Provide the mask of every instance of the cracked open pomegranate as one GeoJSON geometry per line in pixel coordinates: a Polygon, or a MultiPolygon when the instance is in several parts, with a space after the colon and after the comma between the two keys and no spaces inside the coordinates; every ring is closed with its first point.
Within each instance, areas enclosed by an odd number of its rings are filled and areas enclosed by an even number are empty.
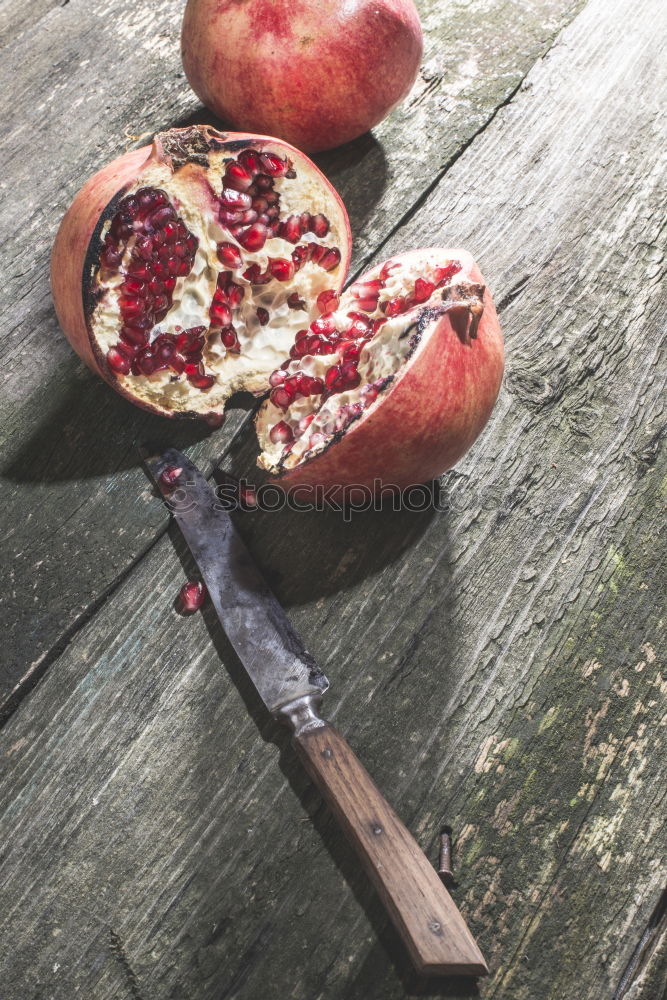
{"type": "Polygon", "coordinates": [[[187,79],[200,100],[225,121],[245,130],[277,135],[307,151],[328,149],[359,136],[382,120],[409,92],[418,71],[423,45],[419,16],[412,0],[279,0],[188,0],[182,28],[182,60],[187,79]]]}
{"type": "Polygon", "coordinates": [[[256,427],[262,453],[258,461],[288,491],[302,490],[302,500],[313,500],[312,487],[325,487],[330,497],[362,495],[359,486],[375,492],[392,486],[401,489],[433,479],[454,465],[478,436],[489,417],[499,391],[503,368],[503,342],[494,305],[474,258],[464,250],[431,248],[402,254],[376,266],[339,296],[332,290],[319,294],[320,317],[298,331],[288,359],[270,375],[271,393],[257,416],[256,427]]]}
{"type": "Polygon", "coordinates": [[[282,141],[258,135],[224,134],[203,125],[160,133],[151,146],[128,152],[101,170],[83,186],[61,223],[52,254],[52,288],[59,322],[79,356],[123,395],[146,408],[165,415],[205,416],[213,422],[223,413],[226,399],[236,390],[266,391],[268,376],[285,358],[298,330],[319,315],[318,296],[338,293],[344,283],[351,251],[347,214],[335,190],[306,156],[282,141]]]}

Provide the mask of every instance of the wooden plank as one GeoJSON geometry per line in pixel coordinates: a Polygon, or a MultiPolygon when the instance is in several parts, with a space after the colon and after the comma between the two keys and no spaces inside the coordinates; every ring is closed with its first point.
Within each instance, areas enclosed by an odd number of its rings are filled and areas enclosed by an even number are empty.
{"type": "MultiPolygon", "coordinates": [[[[10,582],[1,599],[5,628],[5,665],[0,684],[0,704],[18,683],[18,695],[34,680],[165,527],[161,512],[147,501],[143,476],[138,468],[134,442],[151,439],[186,447],[204,464],[221,454],[246,413],[236,408],[226,428],[216,433],[191,425],[179,428],[133,409],[82,368],[57,328],[48,290],[48,255],[60,216],[85,178],[132,143],[132,138],[187,121],[207,119],[181,75],[178,50],[182,0],[157,0],[141,7],[130,0],[107,0],[102,7],[74,0],[47,11],[38,4],[5,7],[16,37],[3,63],[5,72],[0,101],[6,151],[4,177],[13,194],[0,203],[0,225],[6,235],[0,248],[3,281],[0,291],[0,313],[7,361],[0,405],[6,460],[3,481],[4,514],[12,530],[4,548],[10,582]]],[[[434,0],[420,2],[426,30],[426,61],[410,101],[371,135],[319,159],[345,197],[357,240],[357,263],[389,231],[508,96],[578,6],[578,0],[477,0],[444,6],[434,0]]]]}
{"type": "MultiPolygon", "coordinates": [[[[591,0],[508,106],[460,158],[391,245],[426,243],[448,218],[447,239],[475,250],[502,307],[509,361],[505,388],[488,432],[446,481],[447,513],[368,512],[345,524],[335,513],[250,515],[240,519],[245,538],[310,647],[334,681],[327,710],[423,847],[432,853],[443,820],[456,828],[457,901],[492,968],[478,995],[488,998],[608,1000],[619,985],[656,905],[664,879],[665,726],[661,726],[664,690],[664,418],[664,178],[661,110],[667,86],[661,43],[664,7],[658,0],[591,0]]],[[[170,606],[184,571],[178,553],[164,537],[78,634],[3,730],[1,932],[7,941],[0,977],[7,1000],[68,996],[254,1000],[259,996],[384,1000],[415,995],[468,996],[471,986],[453,980],[428,990],[414,983],[377,900],[288,748],[288,737],[267,719],[211,614],[178,619],[170,606]]],[[[627,996],[651,998],[635,976],[627,996]]],[[[250,445],[236,455],[239,470],[250,467],[250,445]]],[[[642,981],[657,982],[661,965],[642,981]]]]}

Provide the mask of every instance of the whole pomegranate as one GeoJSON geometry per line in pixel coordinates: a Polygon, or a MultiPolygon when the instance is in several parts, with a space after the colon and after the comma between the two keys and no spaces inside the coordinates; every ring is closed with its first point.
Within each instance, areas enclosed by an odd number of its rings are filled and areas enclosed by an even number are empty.
{"type": "Polygon", "coordinates": [[[412,0],[275,0],[188,0],[182,28],[182,57],[185,73],[195,93],[215,114],[239,128],[279,136],[307,151],[324,150],[356,138],[381,121],[408,93],[416,77],[423,49],[420,19],[412,0]]]}
{"type": "Polygon", "coordinates": [[[147,408],[165,415],[203,416],[218,426],[227,399],[235,390],[266,391],[268,375],[283,361],[298,330],[320,314],[316,301],[320,293],[335,294],[344,284],[350,253],[349,225],[344,206],[332,186],[306,156],[280,140],[255,135],[219,133],[205,125],[159,133],[152,146],[129,152],[102,169],[84,185],[63,219],[53,248],[51,278],[57,314],[63,330],[81,358],[124,396],[147,408]]]}
{"type": "Polygon", "coordinates": [[[373,492],[390,487],[402,489],[437,477],[456,463],[478,436],[489,417],[499,390],[503,369],[503,342],[494,305],[474,258],[465,250],[432,248],[401,254],[376,267],[349,287],[343,296],[319,297],[323,315],[298,332],[288,360],[270,376],[271,392],[256,418],[256,428],[262,453],[258,462],[290,493],[300,489],[302,502],[315,499],[313,487],[325,488],[330,498],[362,496],[359,486],[373,492]]]}

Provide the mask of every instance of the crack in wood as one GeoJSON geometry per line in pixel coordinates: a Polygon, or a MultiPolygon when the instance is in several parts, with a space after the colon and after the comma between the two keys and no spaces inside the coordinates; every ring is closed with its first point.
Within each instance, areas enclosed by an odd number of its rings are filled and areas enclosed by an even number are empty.
{"type": "MultiPolygon", "coordinates": [[[[665,887],[635,947],[611,1000],[623,1000],[632,986],[645,971],[647,962],[650,961],[650,954],[653,950],[658,938],[667,932],[667,887],[665,887]]],[[[667,980],[664,985],[667,992],[667,980]]]]}

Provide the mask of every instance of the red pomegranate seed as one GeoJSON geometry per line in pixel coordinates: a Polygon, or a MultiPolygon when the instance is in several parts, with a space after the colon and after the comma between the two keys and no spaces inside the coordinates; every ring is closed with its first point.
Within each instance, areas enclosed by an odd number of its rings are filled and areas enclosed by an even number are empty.
{"type": "Polygon", "coordinates": [[[386,281],[390,275],[400,268],[400,264],[393,262],[389,261],[384,264],[380,270],[379,277],[382,282],[386,281]]]}
{"type": "Polygon", "coordinates": [[[116,344],[114,349],[118,350],[122,355],[131,361],[135,359],[139,351],[143,345],[136,345],[130,344],[121,339],[116,344]]]}
{"type": "Polygon", "coordinates": [[[311,230],[317,237],[322,238],[326,237],[330,228],[330,223],[326,216],[321,213],[319,213],[311,217],[311,230]]]}
{"type": "Polygon", "coordinates": [[[245,149],[239,155],[238,160],[246,170],[253,176],[260,172],[261,167],[260,164],[259,155],[255,150],[249,149],[245,149]]]}
{"type": "Polygon", "coordinates": [[[306,354],[317,354],[319,353],[323,343],[323,338],[317,335],[308,335],[304,341],[299,343],[299,347],[304,349],[306,354]]]}
{"type": "Polygon", "coordinates": [[[422,278],[417,278],[414,285],[414,299],[416,303],[422,303],[428,300],[435,290],[435,284],[422,278]]]}
{"type": "Polygon", "coordinates": [[[279,236],[294,244],[298,242],[302,234],[299,222],[299,217],[295,215],[291,215],[281,223],[279,230],[279,236]]]}
{"type": "Polygon", "coordinates": [[[348,314],[348,316],[354,316],[352,322],[345,335],[351,339],[362,338],[370,338],[372,326],[370,321],[365,315],[358,313],[353,314],[348,314]]]}
{"type": "Polygon", "coordinates": [[[264,308],[258,306],[256,312],[260,325],[265,326],[269,321],[269,315],[268,311],[264,308]]]}
{"type": "Polygon", "coordinates": [[[346,388],[354,388],[360,384],[360,377],[357,370],[356,362],[351,360],[346,360],[341,367],[341,378],[344,383],[346,388]]]}
{"type": "Polygon", "coordinates": [[[255,223],[239,233],[237,237],[244,249],[251,252],[255,252],[263,248],[268,235],[268,231],[265,225],[259,223],[255,223]]]}
{"type": "Polygon", "coordinates": [[[181,589],[179,593],[179,600],[182,612],[193,613],[201,608],[207,596],[207,591],[205,585],[202,581],[188,581],[181,589]]]}
{"type": "Polygon", "coordinates": [[[291,404],[293,397],[285,385],[273,388],[270,394],[270,399],[272,403],[280,409],[287,410],[291,404]]]}
{"type": "Polygon", "coordinates": [[[220,197],[220,202],[226,212],[233,211],[242,211],[251,208],[252,204],[252,198],[247,194],[241,191],[230,188],[223,188],[220,197]]]}
{"type": "Polygon", "coordinates": [[[383,285],[382,281],[378,279],[362,282],[358,282],[352,285],[349,290],[354,297],[358,299],[372,298],[377,298],[383,285]]]}
{"type": "Polygon", "coordinates": [[[308,259],[313,261],[314,263],[319,264],[327,252],[327,250],[324,246],[310,241],[306,246],[308,254],[308,259]]]}
{"type": "Polygon", "coordinates": [[[287,281],[293,278],[295,271],[295,266],[292,261],[281,258],[269,258],[268,263],[268,268],[274,278],[280,281],[287,281]]]}
{"type": "Polygon", "coordinates": [[[440,287],[446,283],[456,274],[461,270],[462,266],[460,262],[456,261],[452,261],[445,268],[436,268],[434,272],[434,277],[437,287],[440,287]]]}
{"type": "Polygon", "coordinates": [[[287,300],[287,304],[290,309],[305,310],[305,301],[299,297],[299,292],[293,292],[288,296],[287,300]]]}
{"type": "Polygon", "coordinates": [[[122,251],[111,245],[107,245],[102,251],[100,255],[100,262],[103,267],[110,269],[116,269],[122,260],[122,251]]]}
{"type": "Polygon", "coordinates": [[[134,298],[120,297],[118,301],[122,313],[126,316],[133,316],[145,312],[147,308],[147,303],[142,298],[134,298]]]}
{"type": "Polygon", "coordinates": [[[228,326],[231,322],[232,314],[229,306],[221,302],[213,302],[210,308],[209,313],[212,324],[221,327],[228,326]]]}
{"type": "Polygon", "coordinates": [[[269,378],[269,386],[275,387],[281,384],[285,381],[286,376],[284,372],[280,370],[275,370],[269,378]]]}
{"type": "Polygon", "coordinates": [[[170,243],[174,243],[177,238],[179,229],[178,224],[174,221],[168,221],[163,228],[163,232],[166,242],[170,243]]]}
{"type": "Polygon", "coordinates": [[[286,174],[291,164],[289,160],[283,159],[275,153],[265,152],[260,154],[259,158],[261,166],[265,173],[272,177],[282,176],[286,174]]]}
{"type": "Polygon", "coordinates": [[[361,350],[360,345],[352,343],[348,345],[343,349],[342,356],[343,360],[346,361],[358,362],[361,350]]]}
{"type": "Polygon", "coordinates": [[[203,391],[212,387],[215,383],[215,376],[197,373],[196,375],[188,375],[188,380],[194,387],[203,391]]]}
{"type": "Polygon", "coordinates": [[[162,360],[167,361],[171,358],[175,351],[175,345],[171,342],[166,342],[159,345],[155,351],[155,355],[162,360]]]}
{"type": "Polygon", "coordinates": [[[321,313],[325,313],[335,311],[339,305],[339,296],[333,289],[326,289],[317,296],[316,303],[318,308],[321,313]]]}
{"type": "Polygon", "coordinates": [[[336,386],[340,376],[340,367],[336,365],[328,369],[325,375],[325,385],[328,390],[333,390],[336,386]]]}
{"type": "Polygon", "coordinates": [[[406,301],[403,297],[399,296],[382,304],[381,308],[387,318],[392,318],[406,311],[407,305],[406,301]]]}
{"type": "Polygon", "coordinates": [[[174,488],[179,482],[183,471],[181,467],[172,465],[168,465],[163,470],[159,478],[159,483],[162,488],[166,490],[173,490],[174,488]]]}
{"type": "Polygon", "coordinates": [[[149,376],[154,373],[158,365],[158,361],[152,354],[149,349],[145,349],[137,358],[137,364],[140,371],[143,375],[149,376]]]}
{"type": "Polygon", "coordinates": [[[271,279],[271,274],[268,270],[262,273],[259,264],[253,262],[243,273],[243,277],[251,283],[256,285],[259,284],[267,284],[271,279]]]}
{"type": "Polygon", "coordinates": [[[239,249],[236,245],[229,242],[220,242],[217,247],[217,255],[221,263],[230,268],[239,268],[242,264],[242,257],[239,249]]]}
{"type": "Polygon", "coordinates": [[[269,436],[272,443],[285,443],[285,444],[293,442],[294,436],[292,431],[288,424],[283,421],[279,421],[271,430],[269,436]]]}
{"type": "Polygon", "coordinates": [[[229,304],[232,308],[236,308],[240,305],[245,293],[245,287],[232,283],[229,288],[227,295],[229,304]]]}
{"type": "Polygon", "coordinates": [[[235,327],[233,325],[229,325],[222,329],[220,334],[222,343],[227,350],[239,349],[240,347],[235,327]]]}
{"type": "Polygon", "coordinates": [[[310,324],[310,331],[315,334],[327,336],[335,332],[336,330],[336,325],[334,317],[334,314],[329,312],[324,314],[310,324]]]}
{"type": "Polygon", "coordinates": [[[319,265],[326,271],[330,271],[336,268],[339,264],[341,260],[341,254],[338,248],[335,247],[328,250],[324,255],[319,262],[319,265]]]}
{"type": "Polygon", "coordinates": [[[147,343],[148,337],[148,331],[136,329],[125,324],[121,329],[120,334],[121,339],[126,341],[134,346],[142,347],[147,343]]]}
{"type": "Polygon", "coordinates": [[[296,246],[291,255],[294,265],[297,270],[301,268],[308,258],[308,247],[302,244],[297,246],[296,246]]]}
{"type": "Polygon", "coordinates": [[[130,373],[130,360],[121,353],[116,348],[111,348],[107,354],[107,362],[114,373],[126,375],[130,373]]]}
{"type": "Polygon", "coordinates": [[[234,189],[238,191],[245,191],[252,185],[252,175],[238,163],[232,163],[227,164],[224,185],[225,187],[234,189]]]}
{"type": "Polygon", "coordinates": [[[264,173],[260,173],[255,179],[255,188],[261,192],[266,192],[273,189],[274,182],[271,177],[264,173]]]}

